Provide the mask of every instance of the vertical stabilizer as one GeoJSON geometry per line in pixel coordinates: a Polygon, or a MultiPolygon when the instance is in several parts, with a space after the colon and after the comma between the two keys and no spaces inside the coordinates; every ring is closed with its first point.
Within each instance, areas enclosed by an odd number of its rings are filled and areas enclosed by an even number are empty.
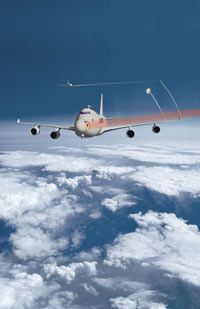
{"type": "Polygon", "coordinates": [[[101,94],[100,108],[100,115],[103,116],[103,94],[101,94]]]}

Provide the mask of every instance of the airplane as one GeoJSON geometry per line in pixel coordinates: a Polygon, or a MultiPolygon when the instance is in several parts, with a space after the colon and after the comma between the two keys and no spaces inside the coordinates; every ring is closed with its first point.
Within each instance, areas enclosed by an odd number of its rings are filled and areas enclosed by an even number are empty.
{"type": "MultiPolygon", "coordinates": [[[[184,110],[180,111],[177,104],[169,91],[167,90],[174,102],[177,110],[173,112],[163,112],[160,106],[152,92],[150,88],[146,88],[146,94],[151,96],[159,109],[159,113],[154,113],[154,114],[138,116],[120,117],[106,118],[103,113],[103,94],[101,94],[100,107],[99,114],[91,109],[90,105],[82,109],[75,119],[74,126],[62,126],[58,125],[44,124],[35,122],[21,122],[20,118],[17,121],[18,124],[30,125],[34,126],[31,129],[31,134],[35,136],[39,134],[41,127],[46,127],[53,128],[53,130],[50,134],[51,139],[58,139],[60,136],[60,130],[67,130],[75,132],[76,135],[81,138],[88,138],[101,135],[108,132],[121,129],[127,129],[126,134],[127,138],[132,138],[136,135],[132,127],[147,125],[152,125],[152,129],[153,133],[158,134],[161,130],[159,123],[165,122],[184,119],[185,118],[200,117],[200,109],[184,110]]],[[[73,87],[73,84],[68,82],[67,87],[73,87]]]]}

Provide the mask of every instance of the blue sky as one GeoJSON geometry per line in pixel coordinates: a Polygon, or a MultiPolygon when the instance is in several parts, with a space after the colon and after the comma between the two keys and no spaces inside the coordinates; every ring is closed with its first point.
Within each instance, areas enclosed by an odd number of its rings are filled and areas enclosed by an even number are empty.
{"type": "Polygon", "coordinates": [[[200,48],[199,40],[200,22],[199,18],[200,4],[198,0],[187,1],[157,0],[149,1],[145,0],[131,1],[108,0],[94,1],[90,0],[60,1],[45,0],[41,1],[13,1],[0,1],[0,35],[1,39],[0,58],[0,84],[1,120],[15,119],[18,115],[30,119],[54,117],[58,117],[64,114],[74,116],[84,105],[91,104],[93,108],[98,109],[100,92],[104,92],[106,103],[105,112],[110,115],[114,113],[141,112],[148,111],[148,103],[144,93],[145,86],[137,87],[136,86],[74,89],[67,89],[56,86],[69,79],[75,82],[121,81],[147,79],[162,79],[166,81],[182,108],[192,108],[200,107],[200,94],[198,80],[200,68],[199,58],[200,48]]]}

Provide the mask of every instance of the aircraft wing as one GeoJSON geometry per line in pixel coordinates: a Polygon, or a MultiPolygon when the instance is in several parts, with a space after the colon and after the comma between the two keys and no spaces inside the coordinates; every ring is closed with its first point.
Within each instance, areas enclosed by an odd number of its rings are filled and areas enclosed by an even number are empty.
{"type": "Polygon", "coordinates": [[[56,125],[50,124],[45,124],[34,122],[21,122],[21,121],[19,118],[17,121],[18,124],[26,125],[30,125],[40,127],[47,127],[57,129],[69,130],[74,131],[74,127],[70,126],[69,127],[65,126],[56,125]]]}
{"type": "Polygon", "coordinates": [[[88,122],[87,124],[89,129],[90,128],[102,128],[102,132],[106,132],[120,129],[151,124],[155,124],[163,122],[167,122],[184,119],[188,118],[199,117],[200,117],[200,109],[197,109],[193,110],[184,110],[179,113],[178,111],[172,112],[167,112],[151,114],[147,115],[135,116],[125,117],[107,118],[103,121],[98,121],[88,122]]]}

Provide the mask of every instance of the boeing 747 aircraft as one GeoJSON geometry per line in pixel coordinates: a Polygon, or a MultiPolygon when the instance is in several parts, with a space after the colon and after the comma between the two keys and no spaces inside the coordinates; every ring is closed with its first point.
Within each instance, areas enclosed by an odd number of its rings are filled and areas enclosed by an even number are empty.
{"type": "MultiPolygon", "coordinates": [[[[103,113],[103,93],[101,96],[100,106],[100,110],[99,114],[97,113],[89,107],[82,109],[76,118],[73,126],[63,126],[57,125],[45,124],[34,122],[21,122],[20,118],[17,121],[18,124],[32,125],[31,131],[32,135],[39,135],[41,127],[46,127],[53,128],[53,130],[50,134],[51,139],[59,139],[61,130],[67,130],[74,131],[77,136],[81,138],[87,138],[101,135],[107,132],[127,128],[126,135],[129,138],[133,138],[135,135],[133,128],[137,126],[152,125],[152,131],[156,134],[160,132],[160,123],[165,122],[176,120],[180,120],[185,118],[198,117],[200,116],[200,109],[190,110],[186,110],[180,111],[177,105],[176,104],[177,109],[175,112],[163,112],[159,104],[153,94],[150,88],[146,88],[146,94],[151,95],[157,106],[160,112],[158,113],[147,115],[127,117],[120,117],[106,118],[103,113]]],[[[73,86],[72,84],[68,84],[69,88],[73,86]]],[[[172,100],[174,98],[171,96],[172,100]]]]}

